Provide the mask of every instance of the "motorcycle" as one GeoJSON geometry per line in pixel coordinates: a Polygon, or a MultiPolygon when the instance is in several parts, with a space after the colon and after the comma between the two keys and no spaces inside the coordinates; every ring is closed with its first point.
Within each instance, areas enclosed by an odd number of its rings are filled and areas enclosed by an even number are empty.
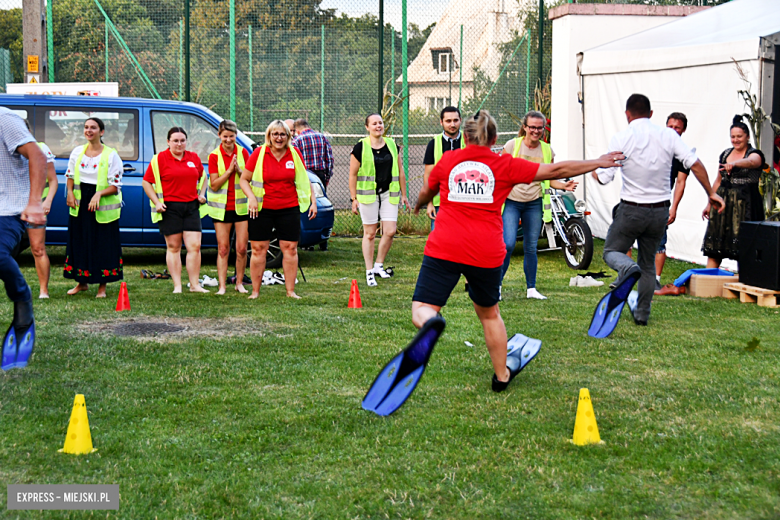
{"type": "MultiPolygon", "coordinates": [[[[585,200],[577,199],[573,193],[550,188],[550,192],[552,211],[552,221],[544,223],[541,233],[540,238],[547,238],[548,247],[537,251],[563,250],[565,260],[568,266],[575,270],[584,270],[589,267],[593,256],[593,235],[583,216],[587,214],[585,200]]],[[[522,221],[516,235],[519,242],[523,237],[522,221]]]]}

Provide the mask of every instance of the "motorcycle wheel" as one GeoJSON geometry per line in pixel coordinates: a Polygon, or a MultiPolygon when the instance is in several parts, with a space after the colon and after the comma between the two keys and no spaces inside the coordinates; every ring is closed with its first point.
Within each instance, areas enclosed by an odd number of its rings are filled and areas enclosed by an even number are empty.
{"type": "Polygon", "coordinates": [[[591,230],[585,221],[579,218],[572,217],[567,220],[564,226],[567,238],[571,245],[564,248],[565,261],[569,267],[575,270],[584,270],[588,268],[592,260],[593,252],[593,239],[591,230]]]}

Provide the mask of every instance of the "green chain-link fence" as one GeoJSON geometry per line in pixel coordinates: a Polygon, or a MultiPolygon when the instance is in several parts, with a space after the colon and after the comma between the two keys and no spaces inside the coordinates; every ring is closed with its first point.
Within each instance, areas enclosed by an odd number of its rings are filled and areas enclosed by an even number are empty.
{"type": "MultiPolygon", "coordinates": [[[[539,55],[538,0],[407,0],[407,32],[403,33],[401,1],[389,0],[380,25],[380,0],[343,0],[334,8],[327,7],[330,0],[299,0],[270,3],[266,0],[188,0],[109,0],[49,0],[51,12],[50,78],[58,82],[117,81],[121,96],[158,97],[164,99],[191,99],[238,123],[240,129],[262,143],[264,129],[272,118],[304,118],[331,138],[337,166],[327,194],[337,209],[336,234],[360,234],[360,220],[349,212],[348,167],[351,148],[365,134],[364,117],[380,108],[381,90],[408,97],[408,112],[398,111],[388,126],[399,144],[406,143],[405,157],[410,199],[412,205],[421,186],[425,145],[439,130],[439,110],[448,105],[460,106],[465,116],[486,108],[497,118],[502,139],[509,140],[519,127],[515,119],[534,106],[534,88],[546,82],[551,64],[551,24],[545,14],[541,66],[539,55]],[[403,92],[403,68],[407,70],[408,91],[403,92]],[[408,54],[404,62],[404,35],[408,54]]],[[[0,75],[11,75],[18,83],[22,77],[21,0],[0,0],[0,26],[7,28],[0,41],[0,75]]],[[[426,216],[399,215],[399,228],[404,232],[423,232],[429,228],[426,216]]]]}

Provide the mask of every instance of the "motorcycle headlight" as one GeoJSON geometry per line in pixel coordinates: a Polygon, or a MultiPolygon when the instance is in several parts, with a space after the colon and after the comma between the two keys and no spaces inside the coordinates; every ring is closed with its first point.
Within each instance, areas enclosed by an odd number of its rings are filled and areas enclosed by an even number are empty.
{"type": "Polygon", "coordinates": [[[584,213],[587,207],[587,205],[585,201],[581,199],[577,199],[579,200],[576,200],[574,206],[575,210],[579,213],[584,213]]]}
{"type": "Polygon", "coordinates": [[[320,198],[325,196],[322,187],[319,183],[312,183],[312,188],[316,198],[320,198]]]}

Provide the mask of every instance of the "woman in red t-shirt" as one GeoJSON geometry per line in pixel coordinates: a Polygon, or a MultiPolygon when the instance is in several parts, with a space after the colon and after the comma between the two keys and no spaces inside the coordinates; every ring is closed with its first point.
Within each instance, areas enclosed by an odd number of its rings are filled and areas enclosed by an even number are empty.
{"type": "Polygon", "coordinates": [[[158,226],[165,238],[167,247],[166,258],[167,267],[174,284],[174,293],[182,293],[180,251],[183,242],[187,251],[186,266],[190,282],[190,292],[210,292],[199,285],[199,277],[201,258],[200,254],[202,231],[201,225],[200,206],[206,203],[204,193],[206,185],[204,181],[199,194],[199,183],[204,170],[200,157],[193,152],[187,151],[187,133],[182,127],[173,127],[168,132],[167,137],[168,149],[154,156],[142,180],[143,190],[154,206],[153,213],[162,214],[158,226]],[[154,167],[156,163],[161,186],[156,186],[154,167]],[[162,201],[158,198],[157,193],[162,194],[162,201]]]}
{"type": "Polygon", "coordinates": [[[422,187],[415,209],[415,215],[440,192],[441,204],[434,229],[429,236],[413,299],[413,324],[419,328],[439,313],[462,274],[467,278],[469,294],[484,331],[486,344],[494,367],[492,387],[495,392],[503,391],[527,362],[520,364],[520,357],[507,358],[507,333],[498,308],[503,263],[506,251],[503,239],[502,205],[515,184],[577,176],[601,167],[614,167],[624,156],[619,152],[613,152],[591,161],[567,161],[554,164],[539,164],[506,155],[499,156],[491,151],[497,137],[496,121],[484,109],[463,123],[463,135],[467,148],[446,153],[432,170],[427,184],[422,187]]]}
{"type": "Polygon", "coordinates": [[[297,247],[300,235],[300,214],[308,209],[309,220],[315,218],[317,213],[316,196],[309,180],[299,151],[291,145],[292,132],[282,120],[274,120],[268,126],[265,135],[265,144],[255,149],[245,166],[239,183],[248,200],[249,223],[248,234],[252,249],[250,272],[253,287],[250,300],[258,297],[266,262],[266,255],[273,237],[278,238],[283,257],[283,268],[287,297],[300,298],[295,292],[295,282],[298,265],[297,247]]]}
{"type": "Polygon", "coordinates": [[[246,263],[248,238],[248,222],[247,199],[241,190],[239,180],[243,167],[249,159],[249,152],[236,144],[237,125],[232,120],[223,120],[217,129],[222,144],[209,155],[209,170],[210,188],[208,194],[209,213],[214,224],[218,248],[217,266],[219,287],[217,295],[225,294],[226,287],[231,228],[235,227],[236,264],[235,269],[235,290],[241,293],[248,293],[243,284],[246,263]]]}

